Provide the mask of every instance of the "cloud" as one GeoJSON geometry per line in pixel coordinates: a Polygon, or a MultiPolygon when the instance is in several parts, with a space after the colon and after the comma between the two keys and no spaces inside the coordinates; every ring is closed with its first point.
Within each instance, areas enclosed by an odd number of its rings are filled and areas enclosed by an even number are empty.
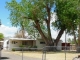
{"type": "Polygon", "coordinates": [[[3,33],[5,37],[13,37],[16,32],[17,32],[18,28],[14,27],[4,26],[6,25],[1,25],[0,28],[0,33],[3,33]]]}

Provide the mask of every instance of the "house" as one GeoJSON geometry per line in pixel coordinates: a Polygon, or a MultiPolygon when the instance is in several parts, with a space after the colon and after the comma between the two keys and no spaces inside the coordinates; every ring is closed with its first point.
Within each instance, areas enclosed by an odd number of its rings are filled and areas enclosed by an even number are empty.
{"type": "Polygon", "coordinates": [[[35,46],[35,40],[34,39],[30,39],[20,38],[10,38],[7,42],[7,48],[8,50],[12,50],[14,48],[18,50],[22,44],[24,46],[27,48],[30,46],[35,46]]]}
{"type": "Polygon", "coordinates": [[[42,42],[44,41],[40,41],[33,39],[20,38],[9,38],[9,39],[4,41],[3,48],[6,50],[12,50],[14,48],[17,50],[19,50],[21,45],[22,45],[27,48],[28,48],[32,47],[37,46],[37,48],[42,48],[46,45],[42,42]]]}
{"type": "Polygon", "coordinates": [[[0,49],[3,49],[3,42],[5,41],[0,41],[0,49]]]}
{"type": "Polygon", "coordinates": [[[3,45],[3,41],[0,41],[0,45],[3,45]]]}
{"type": "MultiPolygon", "coordinates": [[[[36,46],[37,46],[37,49],[44,49],[42,48],[46,46],[44,41],[41,39],[36,39],[38,40],[34,39],[22,38],[10,38],[6,40],[5,40],[3,44],[3,48],[6,50],[12,50],[13,49],[20,50],[20,49],[22,45],[26,48],[30,48],[36,46]]],[[[58,44],[57,49],[60,50],[62,49],[61,45],[62,41],[60,40],[58,44]]]]}

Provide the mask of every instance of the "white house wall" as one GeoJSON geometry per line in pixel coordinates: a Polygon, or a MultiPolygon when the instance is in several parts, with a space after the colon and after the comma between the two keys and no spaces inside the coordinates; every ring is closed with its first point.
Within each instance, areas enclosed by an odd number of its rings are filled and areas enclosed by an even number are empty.
{"type": "Polygon", "coordinates": [[[61,39],[58,43],[57,48],[58,50],[62,50],[62,41],[61,39]]]}
{"type": "MultiPolygon", "coordinates": [[[[42,48],[46,46],[45,44],[40,44],[40,42],[45,42],[42,40],[36,40],[36,45],[38,48],[42,48]]],[[[62,42],[62,41],[61,39],[58,43],[57,48],[58,50],[62,50],[62,44],[61,46],[62,42]]]]}
{"type": "Polygon", "coordinates": [[[16,41],[12,40],[9,40],[9,49],[12,50],[13,48],[17,48],[23,43],[21,41],[17,41],[16,39],[16,41]],[[11,42],[17,42],[15,44],[11,42]]]}
{"type": "Polygon", "coordinates": [[[36,40],[36,44],[37,48],[41,48],[45,47],[45,44],[41,44],[39,43],[44,41],[40,40],[36,40]]]}
{"type": "MultiPolygon", "coordinates": [[[[17,48],[18,47],[19,48],[21,44],[22,46],[22,41],[26,41],[26,40],[9,40],[9,42],[8,46],[9,50],[12,50],[12,48],[17,48]],[[15,41],[17,43],[14,44],[11,42],[15,41]]],[[[27,43],[28,42],[26,47],[31,45],[32,47],[32,45],[35,46],[36,44],[37,48],[42,48],[46,46],[44,43],[41,44],[40,42],[45,42],[42,40],[33,40],[33,43],[32,40],[28,40],[30,41],[27,40],[27,43]]],[[[62,41],[60,40],[57,47],[58,50],[61,50],[62,47],[61,46],[62,41]]]]}

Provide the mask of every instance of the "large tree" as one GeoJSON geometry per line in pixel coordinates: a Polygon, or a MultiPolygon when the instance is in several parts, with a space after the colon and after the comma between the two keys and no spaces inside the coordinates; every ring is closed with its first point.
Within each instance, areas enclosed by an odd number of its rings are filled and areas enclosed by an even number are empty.
{"type": "Polygon", "coordinates": [[[78,11],[77,10],[78,0],[56,0],[56,4],[55,2],[56,7],[55,11],[57,16],[57,20],[52,24],[56,27],[57,27],[57,28],[59,31],[58,35],[56,39],[56,44],[57,44],[65,30],[67,31],[65,32],[69,32],[69,33],[73,31],[75,34],[74,30],[78,29],[77,28],[77,24],[78,14],[77,16],[78,11]],[[75,3],[75,4],[74,5],[74,3],[75,3]]]}
{"type": "Polygon", "coordinates": [[[77,18],[77,14],[75,13],[77,13],[76,6],[78,1],[74,0],[22,0],[19,2],[18,2],[15,0],[11,0],[11,2],[7,2],[7,9],[11,10],[10,11],[10,19],[12,23],[13,26],[19,26],[22,21],[23,23],[23,25],[29,32],[33,30],[34,27],[37,31],[38,32],[39,32],[46,44],[46,45],[50,46],[53,45],[53,42],[51,34],[50,26],[51,16],[53,11],[52,10],[54,7],[54,2],[56,6],[56,10],[55,10],[57,14],[57,18],[58,17],[54,24],[60,31],[56,39],[56,44],[57,44],[61,37],[63,33],[66,29],[69,30],[72,28],[72,24],[74,24],[77,18]]]}
{"type": "Polygon", "coordinates": [[[78,16],[79,20],[78,23],[78,29],[79,27],[78,32],[78,45],[77,52],[80,52],[80,0],[79,1],[77,9],[79,11],[78,14],[79,18],[78,16]]]}
{"type": "Polygon", "coordinates": [[[38,0],[40,1],[36,0],[22,0],[19,2],[15,1],[17,0],[12,0],[11,2],[7,2],[7,8],[11,11],[10,14],[10,19],[13,25],[15,26],[19,25],[19,22],[24,21],[24,25],[27,27],[30,26],[30,25],[36,28],[42,37],[46,44],[46,45],[50,45],[48,46],[53,45],[53,40],[52,39],[50,27],[51,15],[52,13],[51,12],[54,4],[54,0],[38,0]],[[30,21],[32,23],[29,25],[30,21]]]}

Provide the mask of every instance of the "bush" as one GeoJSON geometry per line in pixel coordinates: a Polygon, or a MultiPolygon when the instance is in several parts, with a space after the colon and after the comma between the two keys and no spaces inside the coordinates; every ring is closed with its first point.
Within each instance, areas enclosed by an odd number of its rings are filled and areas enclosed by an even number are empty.
{"type": "Polygon", "coordinates": [[[37,46],[33,46],[33,48],[37,48],[37,46]]]}
{"type": "Polygon", "coordinates": [[[19,47],[26,47],[24,45],[20,45],[19,47]]]}
{"type": "Polygon", "coordinates": [[[12,51],[15,51],[14,47],[13,49],[12,47],[12,51]]]}

